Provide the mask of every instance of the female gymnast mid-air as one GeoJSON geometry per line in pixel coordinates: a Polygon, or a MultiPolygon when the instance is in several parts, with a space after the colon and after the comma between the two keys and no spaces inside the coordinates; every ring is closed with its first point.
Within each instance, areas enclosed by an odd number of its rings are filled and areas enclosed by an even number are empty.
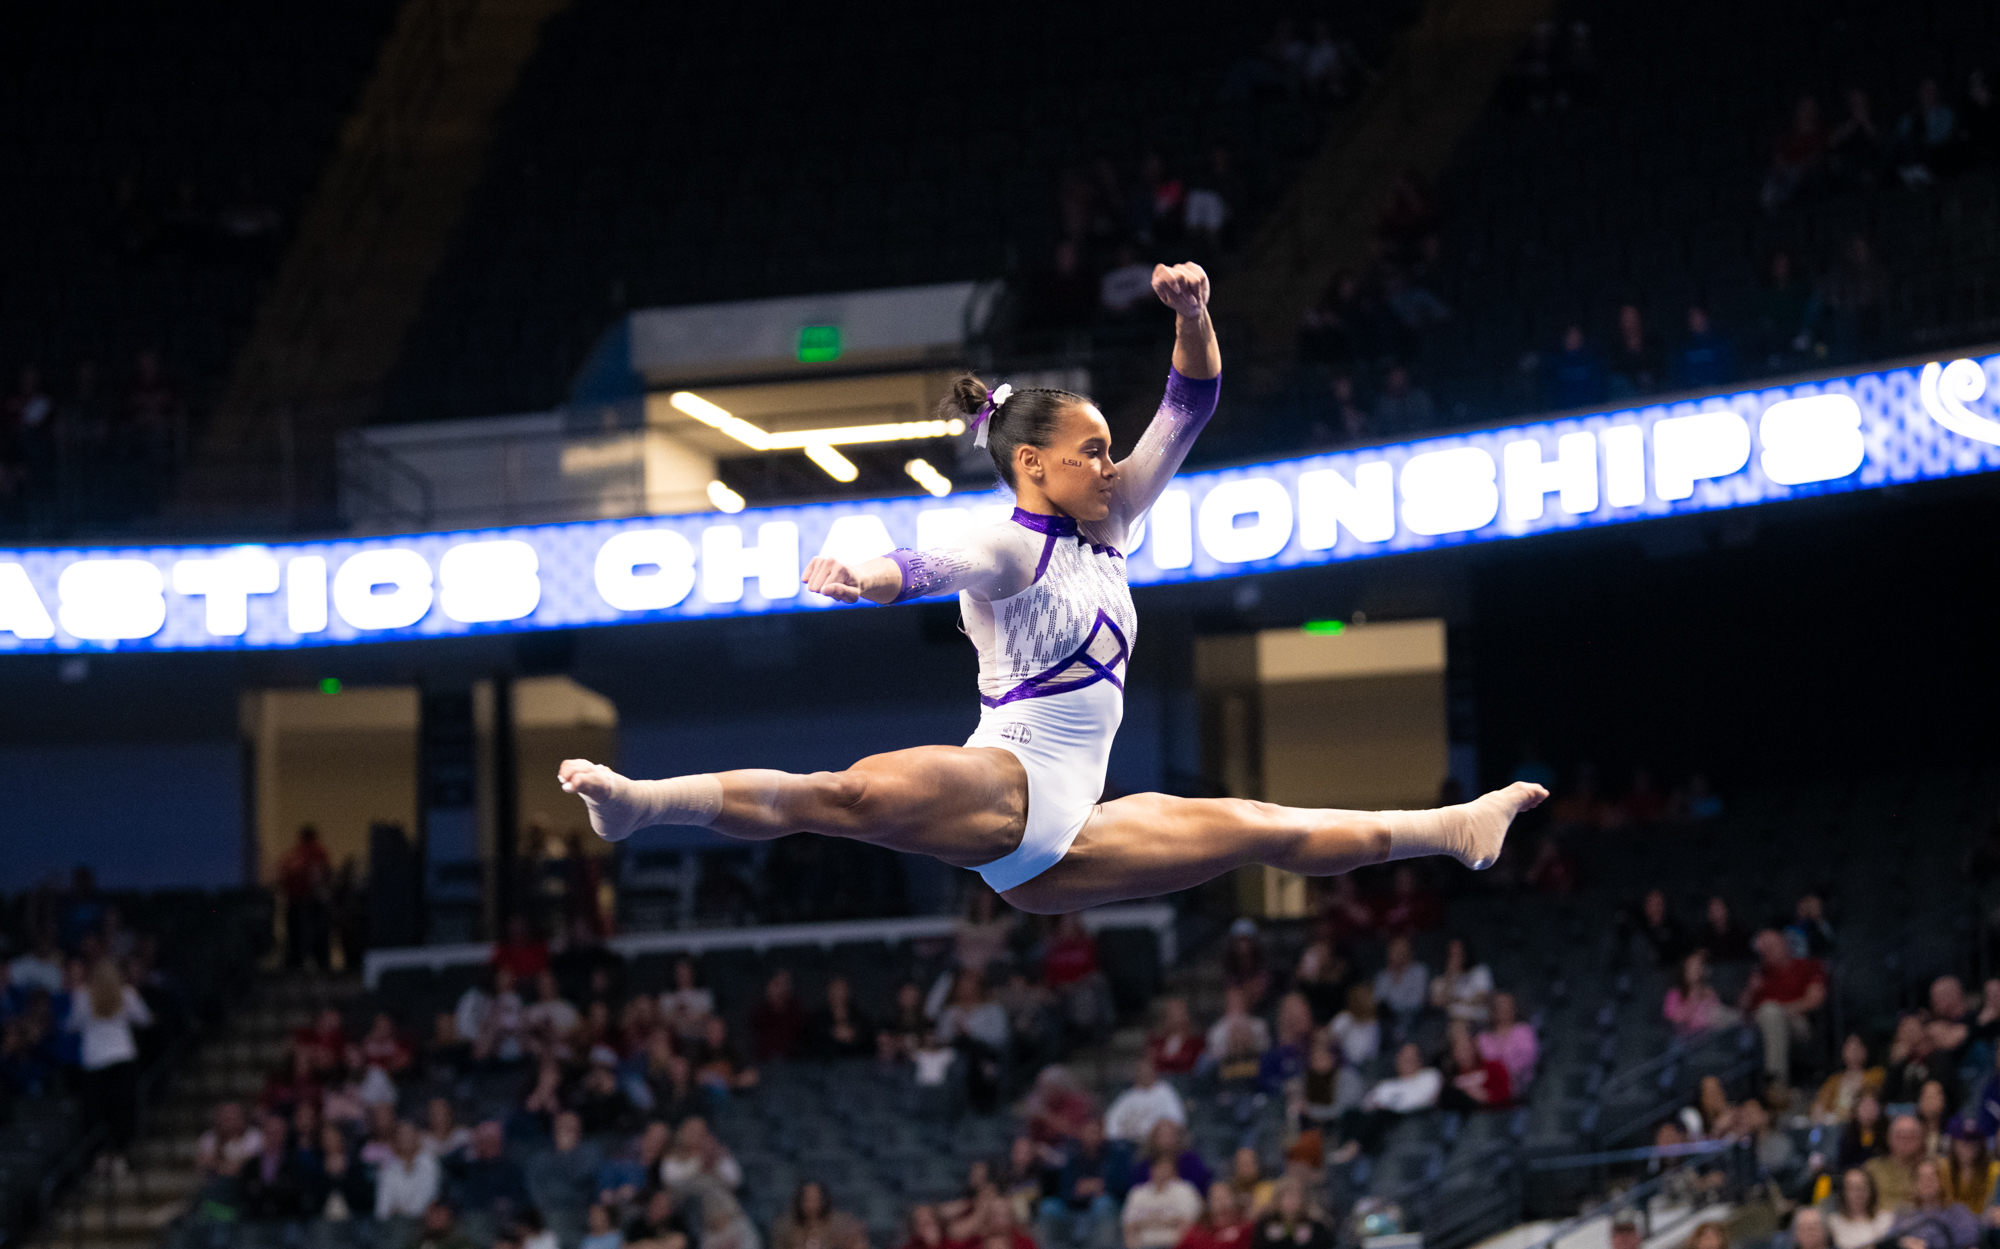
{"type": "Polygon", "coordinates": [[[1114,462],[1107,420],[1087,398],[1054,389],[987,388],[973,377],[960,378],[947,405],[974,425],[1017,503],[1010,520],[972,529],[959,545],[918,551],[905,549],[852,565],[822,555],[804,569],[806,588],[844,603],[889,604],[954,592],[980,660],[981,719],[965,746],[924,746],[866,757],[845,770],[804,775],[758,769],[635,781],[584,759],[567,760],[558,771],[563,790],[582,796],[597,834],[615,842],[656,823],[707,826],[732,837],[763,840],[803,831],[850,838],[976,870],[1009,904],[1028,912],[1056,913],[1187,889],[1242,865],[1261,864],[1316,877],[1387,861],[1444,853],[1477,870],[1495,862],[1512,819],[1548,796],[1541,786],[1519,782],[1462,804],[1424,811],[1369,812],[1293,808],[1240,799],[1189,799],[1148,792],[1100,802],[1137,623],[1121,547],[1178,469],[1218,401],[1220,354],[1208,309],[1209,279],[1198,265],[1155,266],[1153,290],[1178,316],[1172,365],[1162,405],[1129,457],[1114,462]]]}

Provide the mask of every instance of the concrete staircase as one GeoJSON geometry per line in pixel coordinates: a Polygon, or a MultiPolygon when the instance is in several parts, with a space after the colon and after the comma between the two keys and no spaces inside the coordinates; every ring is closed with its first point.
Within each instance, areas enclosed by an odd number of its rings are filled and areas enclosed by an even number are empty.
{"type": "Polygon", "coordinates": [[[236,1010],[220,1033],[199,1043],[180,1071],[170,1074],[166,1097],[147,1109],[126,1175],[86,1174],[59,1202],[29,1243],[32,1249],[134,1249],[159,1243],[174,1220],[187,1211],[203,1180],[196,1166],[196,1144],[217,1104],[233,1099],[254,1105],[267,1074],[280,1060],[291,1032],[328,1004],[339,1008],[361,992],[358,980],[286,975],[264,979],[247,1005],[236,1010]]]}

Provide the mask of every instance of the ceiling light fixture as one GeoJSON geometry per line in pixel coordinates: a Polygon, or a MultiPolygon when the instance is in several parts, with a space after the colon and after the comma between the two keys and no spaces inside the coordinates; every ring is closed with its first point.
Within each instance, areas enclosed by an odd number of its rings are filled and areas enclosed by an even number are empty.
{"type": "Polygon", "coordinates": [[[831,446],[823,444],[812,444],[804,447],[806,455],[816,464],[836,480],[845,483],[852,483],[858,477],[858,468],[842,454],[831,446]]]}
{"type": "Polygon", "coordinates": [[[676,409],[758,451],[802,449],[848,444],[930,439],[962,434],[966,425],[960,419],[907,422],[771,432],[767,432],[692,392],[680,391],[669,396],[669,403],[676,409]]]}
{"type": "Polygon", "coordinates": [[[744,497],[719,480],[712,480],[707,487],[707,495],[712,504],[720,511],[733,514],[742,511],[747,504],[744,497]]]}
{"type": "Polygon", "coordinates": [[[905,463],[905,472],[933,496],[940,498],[946,497],[952,490],[952,483],[923,458],[915,458],[905,463]]]}

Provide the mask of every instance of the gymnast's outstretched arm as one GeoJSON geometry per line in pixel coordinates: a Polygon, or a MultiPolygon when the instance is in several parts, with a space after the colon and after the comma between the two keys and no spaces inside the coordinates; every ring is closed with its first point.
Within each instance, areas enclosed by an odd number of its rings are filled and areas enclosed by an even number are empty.
{"type": "Polygon", "coordinates": [[[1154,291],[1176,314],[1176,340],[1168,386],[1158,411],[1130,455],[1119,464],[1119,480],[1114,492],[1114,516],[1127,527],[1150,508],[1182,464],[1215,408],[1219,392],[1220,352],[1208,307],[1209,280],[1200,266],[1191,263],[1174,266],[1155,266],[1154,291]]]}

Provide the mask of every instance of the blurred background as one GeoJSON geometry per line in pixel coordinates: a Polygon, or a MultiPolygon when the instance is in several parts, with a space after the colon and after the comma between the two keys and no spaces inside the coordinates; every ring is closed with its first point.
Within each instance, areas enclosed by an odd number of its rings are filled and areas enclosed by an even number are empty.
{"type": "MultiPolygon", "coordinates": [[[[1015,915],[962,870],[810,835],[751,845],[684,828],[600,843],[552,775],[572,755],[652,776],[753,764],[809,771],[970,733],[976,663],[951,604],[417,636],[352,645],[173,648],[43,638],[0,592],[0,1241],[84,1249],[763,1249],[1235,1249],[1240,1244],[1598,1249],[1966,1249],[1993,1236],[2000,771],[1987,718],[2000,687],[1983,591],[2000,502],[1987,453],[1966,437],[1909,472],[1768,504],[1722,481],[1692,511],[1353,559],[1255,561],[1149,586],[1108,788],[1306,804],[1418,808],[1523,778],[1555,791],[1484,876],[1426,862],[1313,881],[1257,868],[1182,894],[1056,919],[1015,915]]],[[[75,0],[0,13],[0,571],[71,553],[298,542],[970,496],[994,484],[986,453],[926,421],[958,372],[1091,394],[1127,449],[1155,410],[1174,326],[1148,289],[1153,263],[1197,260],[1211,275],[1228,382],[1189,471],[1368,455],[1540,421],[1703,410],[1879,374],[1903,399],[1924,365],[1991,360],[2000,331],[2000,10],[1977,1],[1429,0],[987,6],[660,5],[628,0],[75,0]]],[[[1869,456],[1907,466],[1922,454],[1868,428],[1869,456]]],[[[1882,429],[1924,426],[1912,399],[1882,429]]]]}

